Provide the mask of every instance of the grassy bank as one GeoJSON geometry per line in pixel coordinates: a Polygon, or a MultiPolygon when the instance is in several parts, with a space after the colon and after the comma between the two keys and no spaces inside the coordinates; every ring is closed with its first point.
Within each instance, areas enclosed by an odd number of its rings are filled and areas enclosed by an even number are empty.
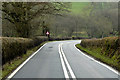
{"type": "Polygon", "coordinates": [[[14,70],[23,62],[33,53],[48,41],[44,42],[37,46],[33,48],[27,50],[26,54],[23,54],[23,55],[16,58],[12,60],[11,61],[10,63],[8,62],[3,65],[2,72],[2,78],[4,78],[8,75],[14,70]]]}
{"type": "Polygon", "coordinates": [[[120,49],[119,42],[117,37],[108,37],[110,38],[96,39],[87,39],[82,41],[81,44],[78,44],[75,46],[87,54],[93,57],[98,60],[102,61],[104,63],[109,65],[119,71],[120,71],[120,52],[119,54],[120,49]]]}

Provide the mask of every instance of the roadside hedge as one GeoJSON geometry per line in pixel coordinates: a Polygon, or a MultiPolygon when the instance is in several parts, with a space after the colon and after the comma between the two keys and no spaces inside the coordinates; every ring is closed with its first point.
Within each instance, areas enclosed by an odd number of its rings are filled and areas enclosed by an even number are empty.
{"type": "Polygon", "coordinates": [[[0,37],[0,40],[2,40],[2,65],[6,63],[7,62],[9,62],[15,58],[20,56],[26,53],[27,49],[29,49],[39,45],[40,44],[45,41],[49,41],[47,40],[52,41],[66,40],[77,39],[82,39],[80,37],[74,38],[69,37],[59,38],[52,37],[48,39],[47,37],[43,36],[38,36],[34,38],[27,38],[13,37],[0,37]]]}
{"type": "Polygon", "coordinates": [[[29,49],[38,45],[43,42],[48,40],[47,37],[42,38],[38,37],[30,39],[28,38],[22,38],[8,37],[0,37],[0,38],[2,41],[2,64],[6,64],[4,63],[9,62],[13,59],[22,55],[26,53],[27,49],[29,49]]]}
{"type": "Polygon", "coordinates": [[[92,48],[90,49],[95,48],[101,48],[101,54],[110,57],[108,58],[113,58],[118,60],[119,64],[120,62],[120,38],[116,37],[105,37],[107,38],[99,39],[86,39],[82,40],[82,41],[80,45],[83,47],[88,48],[92,48]]]}

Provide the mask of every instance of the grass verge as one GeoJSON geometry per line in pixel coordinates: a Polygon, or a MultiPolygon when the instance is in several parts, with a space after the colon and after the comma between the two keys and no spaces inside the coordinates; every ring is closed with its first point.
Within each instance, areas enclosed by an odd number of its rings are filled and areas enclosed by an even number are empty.
{"type": "Polygon", "coordinates": [[[37,46],[31,49],[27,50],[26,54],[24,54],[20,57],[18,57],[13,60],[9,63],[4,64],[2,68],[2,79],[6,78],[10,73],[14,70],[22,63],[31,55],[38,49],[43,45],[49,41],[45,41],[47,42],[44,42],[37,46]]]}
{"type": "Polygon", "coordinates": [[[106,56],[101,54],[101,48],[93,48],[95,49],[91,48],[85,48],[83,47],[79,44],[77,44],[76,47],[87,54],[91,56],[97,60],[98,60],[112,67],[120,72],[120,67],[117,60],[115,60],[106,56]]]}

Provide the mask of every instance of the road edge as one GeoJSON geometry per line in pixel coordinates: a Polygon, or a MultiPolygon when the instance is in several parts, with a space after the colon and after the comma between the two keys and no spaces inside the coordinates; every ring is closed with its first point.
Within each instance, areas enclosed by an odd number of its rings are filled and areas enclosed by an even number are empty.
{"type": "Polygon", "coordinates": [[[37,51],[39,51],[48,43],[46,43],[42,46],[35,52],[30,56],[23,62],[21,62],[23,63],[19,65],[7,78],[7,80],[10,80],[22,67],[33,57],[39,52],[37,51]]]}
{"type": "Polygon", "coordinates": [[[91,56],[88,55],[84,53],[79,49],[75,46],[77,44],[74,44],[74,46],[77,50],[78,51],[83,55],[87,57],[97,63],[105,67],[119,76],[120,76],[120,73],[116,70],[110,66],[106,64],[102,63],[102,62],[97,60],[91,56]]]}

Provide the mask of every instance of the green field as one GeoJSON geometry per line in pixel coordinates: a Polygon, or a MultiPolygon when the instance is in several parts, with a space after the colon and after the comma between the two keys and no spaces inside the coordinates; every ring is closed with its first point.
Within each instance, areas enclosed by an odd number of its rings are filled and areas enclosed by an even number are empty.
{"type": "Polygon", "coordinates": [[[85,7],[89,5],[89,3],[87,2],[73,2],[72,5],[72,9],[71,10],[73,14],[83,14],[83,11],[85,7]]]}

